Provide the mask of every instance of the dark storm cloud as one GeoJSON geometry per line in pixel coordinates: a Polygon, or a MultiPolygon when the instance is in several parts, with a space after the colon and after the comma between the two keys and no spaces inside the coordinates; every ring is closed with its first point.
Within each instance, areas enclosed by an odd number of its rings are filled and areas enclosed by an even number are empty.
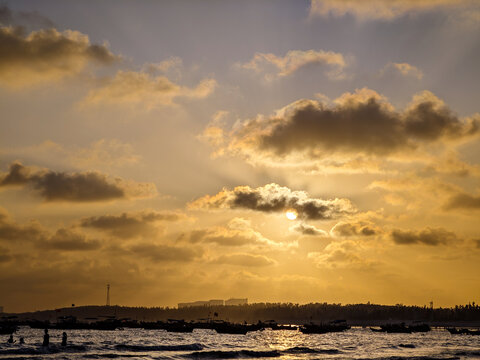
{"type": "Polygon", "coordinates": [[[57,229],[56,233],[47,240],[42,241],[35,243],[38,248],[51,250],[72,251],[84,251],[97,250],[102,246],[98,240],[88,240],[85,235],[75,231],[68,229],[62,229],[57,229]]]}
{"type": "Polygon", "coordinates": [[[422,144],[431,143],[441,139],[458,139],[478,134],[479,120],[472,118],[461,120],[439,99],[429,92],[424,92],[415,96],[410,106],[402,111],[396,111],[384,97],[369,89],[362,89],[353,94],[347,93],[335,101],[335,105],[329,106],[314,100],[300,100],[289,105],[271,117],[259,117],[253,120],[246,121],[232,131],[229,149],[233,151],[248,153],[253,157],[265,155],[279,157],[298,152],[309,158],[315,159],[322,153],[344,153],[355,154],[360,152],[372,155],[383,156],[406,149],[414,149],[422,144]]]}
{"type": "Polygon", "coordinates": [[[127,184],[120,179],[110,180],[103,174],[95,172],[74,173],[56,172],[49,170],[36,170],[32,168],[26,167],[19,163],[11,164],[8,172],[0,177],[0,188],[5,187],[19,185],[29,185],[38,192],[47,202],[54,201],[89,202],[100,201],[105,201],[130,197],[129,194],[137,195],[146,192],[142,184],[127,184]]]}
{"type": "Polygon", "coordinates": [[[464,193],[460,193],[451,197],[447,202],[444,207],[447,210],[457,209],[474,210],[480,210],[480,196],[475,196],[468,194],[464,193]]]}
{"type": "Polygon", "coordinates": [[[81,227],[93,228],[97,230],[106,232],[114,236],[124,238],[129,238],[142,235],[154,235],[158,230],[154,225],[159,222],[166,221],[177,221],[185,218],[185,215],[179,213],[167,212],[161,212],[149,211],[151,212],[129,213],[123,213],[120,215],[106,215],[95,217],[89,217],[81,220],[81,227]]]}
{"type": "Polygon", "coordinates": [[[166,245],[159,245],[148,243],[134,245],[128,249],[136,255],[141,257],[148,258],[153,261],[158,262],[166,261],[185,262],[193,261],[195,259],[203,255],[203,250],[196,248],[190,248],[166,245]]]}
{"type": "Polygon", "coordinates": [[[391,237],[393,241],[397,244],[402,245],[406,245],[421,244],[433,246],[444,245],[458,240],[456,234],[441,228],[433,229],[427,228],[420,231],[413,231],[393,230],[391,233],[391,237]]]}
{"type": "Polygon", "coordinates": [[[350,214],[356,212],[355,208],[348,199],[340,199],[326,200],[310,198],[306,192],[300,191],[293,191],[286,187],[282,187],[277,184],[273,183],[262,187],[254,188],[247,186],[240,186],[230,190],[225,189],[213,196],[205,196],[196,200],[189,204],[190,208],[195,209],[218,209],[222,208],[231,209],[245,209],[269,213],[276,212],[284,212],[289,209],[293,209],[297,211],[299,218],[315,220],[324,219],[331,219],[350,214]]]}

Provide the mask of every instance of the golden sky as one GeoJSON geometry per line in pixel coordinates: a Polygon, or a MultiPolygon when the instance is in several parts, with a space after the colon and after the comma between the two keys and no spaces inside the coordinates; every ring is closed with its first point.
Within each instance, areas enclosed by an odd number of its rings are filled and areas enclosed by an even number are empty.
{"type": "Polygon", "coordinates": [[[245,297],[251,302],[312,302],[406,304],[446,306],[480,301],[480,66],[480,3],[475,0],[374,0],[170,1],[106,1],[17,0],[0,5],[0,304],[8,312],[105,303],[107,282],[111,284],[111,303],[129,306],[175,306],[178,302],[245,297]]]}

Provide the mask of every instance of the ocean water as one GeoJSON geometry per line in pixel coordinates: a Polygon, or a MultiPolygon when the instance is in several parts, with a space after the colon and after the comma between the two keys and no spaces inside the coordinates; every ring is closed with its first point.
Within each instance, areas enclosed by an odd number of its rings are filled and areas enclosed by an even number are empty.
{"type": "Polygon", "coordinates": [[[396,334],[376,333],[367,328],[353,328],[341,333],[316,334],[306,335],[298,331],[277,331],[267,330],[247,333],[247,335],[218,334],[212,330],[195,329],[193,333],[169,333],[163,330],[128,329],[111,331],[83,330],[68,330],[68,347],[60,347],[62,330],[50,330],[50,348],[42,348],[43,330],[21,327],[14,336],[17,343],[7,344],[8,335],[0,335],[0,359],[171,359],[263,359],[267,358],[288,359],[412,359],[420,360],[435,359],[480,359],[480,336],[460,335],[453,335],[442,329],[435,329],[427,333],[405,334],[396,334]],[[22,345],[18,344],[19,336],[24,336],[26,344],[22,345]]]}

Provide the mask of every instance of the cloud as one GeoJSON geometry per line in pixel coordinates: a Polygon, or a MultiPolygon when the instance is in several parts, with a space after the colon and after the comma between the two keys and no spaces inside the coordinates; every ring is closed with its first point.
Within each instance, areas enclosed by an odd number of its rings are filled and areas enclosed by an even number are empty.
{"type": "Polygon", "coordinates": [[[421,80],[424,75],[422,71],[416,67],[410,64],[406,63],[394,63],[390,62],[380,72],[380,76],[393,75],[399,74],[404,77],[412,77],[421,80]]]}
{"type": "Polygon", "coordinates": [[[460,120],[443,102],[430,92],[425,91],[414,96],[409,106],[402,111],[396,111],[386,98],[372,90],[364,88],[352,93],[345,93],[334,101],[334,105],[329,105],[313,100],[300,100],[290,104],[268,117],[260,115],[255,118],[238,123],[230,132],[223,131],[227,141],[223,151],[235,155],[241,155],[249,161],[275,164],[282,163],[298,163],[304,161],[317,162],[337,160],[341,163],[349,160],[353,161],[360,156],[384,158],[391,156],[404,156],[405,151],[412,151],[420,147],[446,140],[451,141],[464,141],[478,134],[480,121],[478,115],[460,120]]]}
{"type": "Polygon", "coordinates": [[[51,28],[55,27],[54,23],[49,19],[42,15],[36,11],[13,11],[7,6],[4,4],[0,6],[0,24],[7,26],[12,25],[33,26],[37,26],[43,28],[51,28]]]}
{"type": "Polygon", "coordinates": [[[218,83],[213,79],[203,79],[196,87],[192,88],[181,86],[173,82],[164,76],[155,76],[146,72],[126,71],[121,70],[112,78],[105,80],[103,85],[90,91],[82,102],[83,106],[95,106],[104,104],[109,105],[126,105],[146,107],[148,109],[163,105],[172,105],[174,99],[180,97],[201,99],[207,97],[212,94],[218,83]]]}
{"type": "Polygon", "coordinates": [[[334,269],[339,268],[369,268],[376,264],[372,261],[360,256],[360,253],[364,250],[361,245],[351,240],[336,242],[332,242],[326,246],[324,250],[320,252],[311,252],[306,256],[313,261],[319,268],[330,268],[334,269]]]}
{"type": "Polygon", "coordinates": [[[47,231],[38,223],[33,221],[26,225],[21,225],[14,222],[6,212],[0,209],[0,240],[5,240],[8,242],[33,242],[42,241],[46,239],[47,235],[47,231]]]}
{"type": "Polygon", "coordinates": [[[56,233],[47,240],[38,242],[36,244],[37,247],[44,249],[50,250],[73,251],[87,251],[96,250],[101,247],[101,243],[97,240],[88,240],[85,235],[75,231],[68,229],[61,228],[56,231],[56,233]]]}
{"type": "Polygon", "coordinates": [[[99,231],[105,232],[113,236],[121,238],[130,238],[140,236],[156,236],[161,230],[156,226],[159,222],[170,221],[178,221],[187,217],[183,214],[171,212],[142,211],[144,212],[132,213],[123,213],[120,215],[105,215],[94,217],[83,218],[80,223],[81,226],[87,228],[92,228],[99,231]]]}
{"type": "Polygon", "coordinates": [[[28,35],[22,27],[0,27],[0,83],[13,88],[20,88],[41,83],[56,81],[82,72],[88,64],[110,65],[118,58],[104,45],[90,44],[88,36],[76,31],[67,30],[60,32],[53,28],[45,30],[33,31],[28,35]]]}
{"type": "Polygon", "coordinates": [[[323,230],[319,229],[314,226],[303,223],[299,223],[291,227],[290,230],[293,231],[298,232],[304,235],[318,236],[325,237],[329,237],[329,234],[323,230]]]}
{"type": "Polygon", "coordinates": [[[216,195],[211,196],[207,195],[194,201],[189,204],[189,208],[202,210],[209,209],[240,209],[271,213],[284,212],[289,209],[295,209],[298,214],[298,218],[315,220],[336,218],[354,213],[356,210],[348,199],[334,199],[326,200],[310,198],[306,192],[302,191],[293,191],[288,188],[274,183],[256,188],[252,188],[248,186],[240,186],[236,187],[232,190],[224,189],[216,195]]]}
{"type": "Polygon", "coordinates": [[[349,223],[345,222],[340,222],[335,225],[330,231],[332,235],[339,237],[364,236],[372,236],[381,233],[381,230],[373,224],[369,222],[360,221],[360,222],[349,223]]]}
{"type": "Polygon", "coordinates": [[[480,6],[476,0],[374,0],[366,1],[362,0],[311,0],[310,16],[327,16],[331,15],[339,17],[344,16],[348,14],[353,15],[363,20],[369,19],[386,20],[391,20],[409,14],[422,12],[437,11],[453,12],[458,11],[464,12],[468,11],[479,12],[480,6]]]}
{"type": "Polygon", "coordinates": [[[131,246],[129,249],[129,251],[138,256],[149,259],[156,262],[170,261],[179,262],[188,262],[200,257],[203,255],[203,251],[198,248],[190,248],[166,245],[160,245],[148,243],[141,243],[131,246]]]}
{"type": "Polygon", "coordinates": [[[236,253],[232,254],[222,255],[212,261],[212,263],[233,265],[249,267],[261,267],[274,265],[276,264],[275,260],[262,255],[258,255],[245,253],[236,253]]]}
{"type": "Polygon", "coordinates": [[[480,210],[480,196],[471,195],[466,193],[458,193],[449,198],[447,202],[444,206],[444,209],[449,210],[457,209],[472,210],[480,210]]]}
{"type": "Polygon", "coordinates": [[[256,53],[252,59],[248,62],[240,65],[243,69],[251,70],[257,73],[265,73],[265,79],[270,80],[276,77],[278,78],[292,75],[295,72],[302,68],[309,66],[321,65],[329,67],[331,70],[326,74],[332,78],[339,78],[343,75],[342,71],[346,66],[346,61],[342,54],[329,51],[317,50],[308,50],[304,51],[298,50],[291,50],[286,53],[284,57],[280,57],[270,53],[256,53]]]}
{"type": "Polygon", "coordinates": [[[0,247],[0,264],[2,263],[6,263],[12,260],[14,258],[8,253],[10,252],[9,249],[2,247],[0,247]]]}
{"type": "Polygon", "coordinates": [[[109,139],[103,138],[92,143],[85,147],[80,147],[72,144],[64,145],[48,140],[30,146],[20,147],[10,147],[0,148],[0,155],[7,159],[11,159],[26,158],[33,162],[43,163],[47,163],[54,159],[56,164],[66,167],[73,167],[81,169],[97,170],[119,168],[141,164],[142,158],[135,150],[131,144],[123,142],[117,139],[109,139]]]}
{"type": "Polygon", "coordinates": [[[216,244],[220,246],[237,247],[248,245],[264,246],[269,248],[272,247],[281,247],[283,244],[272,241],[265,237],[259,232],[254,230],[251,225],[250,221],[240,218],[234,218],[228,222],[227,226],[220,226],[197,230],[192,230],[191,232],[180,235],[179,240],[186,240],[191,243],[207,243],[216,244]]]}
{"type": "Polygon", "coordinates": [[[56,172],[49,170],[38,170],[32,167],[26,167],[17,161],[11,164],[8,172],[0,177],[0,187],[31,185],[40,195],[46,202],[58,201],[81,202],[110,201],[108,200],[142,197],[149,197],[156,194],[156,189],[153,184],[145,183],[136,183],[132,181],[128,181],[117,178],[112,180],[105,175],[97,172],[83,172],[76,173],[56,172]]]}
{"type": "Polygon", "coordinates": [[[432,246],[445,245],[459,240],[455,233],[446,230],[441,228],[434,229],[430,228],[425,229],[420,231],[413,231],[393,230],[390,235],[392,240],[399,245],[403,245],[422,244],[432,246]]]}

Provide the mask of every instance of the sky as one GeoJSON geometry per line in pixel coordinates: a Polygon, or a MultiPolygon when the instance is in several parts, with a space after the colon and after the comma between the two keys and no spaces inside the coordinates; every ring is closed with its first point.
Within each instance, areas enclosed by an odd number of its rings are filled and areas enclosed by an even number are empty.
{"type": "Polygon", "coordinates": [[[0,304],[6,312],[21,312],[77,305],[106,304],[106,284],[110,284],[110,303],[127,306],[175,306],[179,302],[214,299],[248,298],[249,302],[295,302],[364,303],[448,306],[480,301],[480,66],[480,3],[476,0],[268,0],[264,1],[202,0],[161,1],[133,0],[76,1],[66,0],[15,0],[0,3],[0,304]]]}

